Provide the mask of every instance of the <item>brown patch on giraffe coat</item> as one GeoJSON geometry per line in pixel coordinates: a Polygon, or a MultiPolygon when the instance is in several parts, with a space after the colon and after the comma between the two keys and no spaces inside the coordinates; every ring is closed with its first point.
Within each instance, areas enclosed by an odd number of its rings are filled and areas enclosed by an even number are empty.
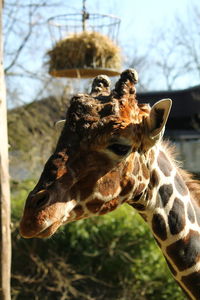
{"type": "Polygon", "coordinates": [[[121,184],[121,189],[122,189],[119,196],[124,196],[128,194],[132,191],[134,187],[135,181],[133,178],[129,178],[127,179],[125,178],[123,182],[121,184]]]}
{"type": "Polygon", "coordinates": [[[182,276],[181,280],[187,288],[192,294],[195,298],[196,299],[200,299],[200,272],[194,272],[186,276],[182,276]]]}
{"type": "Polygon", "coordinates": [[[82,201],[84,201],[86,199],[92,194],[93,190],[93,186],[92,184],[87,182],[88,183],[86,183],[82,181],[80,181],[80,182],[76,184],[71,188],[70,193],[72,199],[76,199],[77,197],[77,192],[79,192],[81,202],[82,201]]]}
{"type": "Polygon", "coordinates": [[[170,270],[173,275],[176,276],[177,274],[176,270],[174,268],[167,258],[165,256],[165,259],[170,270]]]}
{"type": "Polygon", "coordinates": [[[170,211],[168,217],[168,222],[171,234],[175,235],[176,234],[177,234],[183,230],[185,226],[186,222],[185,221],[185,213],[184,206],[181,200],[177,198],[175,198],[173,205],[173,206],[170,211]]]}
{"type": "Polygon", "coordinates": [[[137,157],[135,157],[134,160],[133,175],[136,175],[134,176],[138,175],[138,173],[140,169],[139,162],[137,157]]]}
{"type": "Polygon", "coordinates": [[[82,216],[84,212],[83,207],[81,205],[77,205],[74,209],[74,211],[77,217],[78,218],[82,216]]]}
{"type": "Polygon", "coordinates": [[[152,227],[154,234],[162,240],[166,240],[167,236],[167,233],[165,221],[162,215],[158,214],[154,214],[152,220],[152,227]]]}
{"type": "Polygon", "coordinates": [[[190,202],[189,202],[187,206],[187,215],[191,223],[194,223],[195,221],[195,217],[194,210],[190,202]]]}
{"type": "Polygon", "coordinates": [[[148,179],[150,175],[150,171],[149,170],[143,162],[142,165],[142,169],[143,175],[145,179],[148,179]]]}
{"type": "Polygon", "coordinates": [[[134,196],[134,200],[133,198],[134,202],[135,202],[139,201],[143,194],[142,192],[141,194],[139,194],[136,196],[134,196]]]}
{"type": "Polygon", "coordinates": [[[150,177],[150,182],[151,188],[155,188],[154,187],[158,186],[159,182],[159,176],[156,170],[157,169],[154,169],[151,174],[150,177]]]}
{"type": "Polygon", "coordinates": [[[153,191],[149,188],[147,189],[146,200],[148,200],[152,199],[153,193],[153,191]]]}
{"type": "Polygon", "coordinates": [[[138,187],[137,187],[133,197],[133,201],[135,202],[139,201],[143,193],[145,188],[145,184],[141,183],[140,183],[138,187]]]}
{"type": "Polygon", "coordinates": [[[149,155],[149,163],[152,167],[152,165],[155,160],[155,154],[153,150],[151,148],[149,155]]]}
{"type": "Polygon", "coordinates": [[[103,201],[96,198],[86,203],[86,207],[89,208],[87,209],[93,213],[95,213],[99,212],[101,208],[104,203],[103,201]]]}
{"type": "Polygon", "coordinates": [[[119,203],[119,199],[117,198],[113,199],[112,200],[105,203],[103,205],[100,211],[100,215],[105,214],[112,211],[117,207],[119,203]]]}
{"type": "Polygon", "coordinates": [[[140,211],[144,211],[145,210],[145,206],[143,204],[139,203],[131,203],[130,205],[134,207],[136,210],[140,211]]]}
{"type": "Polygon", "coordinates": [[[168,255],[180,271],[186,270],[186,269],[191,267],[197,263],[200,259],[200,236],[198,232],[191,230],[188,234],[184,239],[180,239],[172,244],[166,248],[166,251],[168,255]]]}
{"type": "Polygon", "coordinates": [[[103,180],[100,180],[98,184],[98,191],[101,195],[106,196],[108,196],[115,193],[119,187],[120,181],[120,176],[118,172],[114,171],[113,171],[104,176],[103,180]]]}
{"type": "Polygon", "coordinates": [[[165,207],[167,204],[170,198],[173,193],[173,188],[171,184],[166,184],[162,185],[159,189],[158,194],[160,195],[161,203],[160,202],[161,206],[161,207],[165,207]]]}
{"type": "Polygon", "coordinates": [[[158,165],[160,169],[165,176],[170,176],[172,169],[171,163],[170,163],[168,159],[164,153],[165,152],[160,151],[158,157],[158,165]]]}
{"type": "Polygon", "coordinates": [[[138,177],[138,181],[142,181],[142,176],[140,174],[138,177]]]}
{"type": "Polygon", "coordinates": [[[135,192],[135,196],[136,196],[140,194],[144,191],[145,187],[145,184],[141,183],[140,183],[135,192]]]}
{"type": "Polygon", "coordinates": [[[80,200],[83,201],[89,197],[92,193],[93,191],[93,187],[92,190],[90,186],[90,188],[83,187],[85,188],[81,187],[80,192],[80,200]]]}
{"type": "Polygon", "coordinates": [[[183,180],[179,174],[180,173],[176,173],[174,180],[175,186],[178,192],[183,196],[187,195],[188,193],[187,187],[183,180]]]}

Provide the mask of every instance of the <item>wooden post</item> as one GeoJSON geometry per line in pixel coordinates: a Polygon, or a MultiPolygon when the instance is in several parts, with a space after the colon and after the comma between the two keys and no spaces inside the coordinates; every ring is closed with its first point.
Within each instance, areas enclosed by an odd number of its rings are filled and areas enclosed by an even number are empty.
{"type": "Polygon", "coordinates": [[[5,85],[3,62],[3,44],[2,21],[2,16],[3,2],[4,1],[0,0],[0,265],[0,300],[11,300],[10,291],[11,255],[11,244],[10,221],[10,197],[9,178],[8,145],[7,122],[6,92],[5,85]]]}

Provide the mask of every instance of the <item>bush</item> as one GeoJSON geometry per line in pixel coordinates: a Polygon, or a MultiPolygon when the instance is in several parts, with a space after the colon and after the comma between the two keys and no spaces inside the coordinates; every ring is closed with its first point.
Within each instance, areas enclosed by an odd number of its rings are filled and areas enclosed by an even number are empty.
{"type": "MultiPolygon", "coordinates": [[[[121,208],[107,215],[86,220],[81,220],[64,226],[57,234],[50,239],[42,240],[37,239],[25,240],[20,238],[16,229],[13,233],[13,274],[12,287],[13,299],[53,299],[68,299],[79,300],[84,299],[103,300],[155,300],[160,299],[181,300],[185,299],[182,293],[169,272],[165,262],[146,225],[132,208],[124,204],[121,208]]],[[[22,199],[27,188],[31,186],[34,182],[30,181],[19,185],[21,189],[13,198],[13,220],[16,221],[22,204],[22,199]]]]}

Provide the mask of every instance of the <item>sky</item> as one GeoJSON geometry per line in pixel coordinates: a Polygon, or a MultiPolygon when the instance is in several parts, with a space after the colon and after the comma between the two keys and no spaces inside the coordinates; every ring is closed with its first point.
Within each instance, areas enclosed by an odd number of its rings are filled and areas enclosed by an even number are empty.
{"type": "MultiPolygon", "coordinates": [[[[139,55],[145,55],[153,36],[157,34],[162,29],[168,28],[173,31],[173,24],[174,20],[177,15],[183,20],[187,18],[188,12],[192,4],[200,5],[198,0],[141,0],[137,1],[133,0],[103,0],[99,1],[95,0],[86,0],[86,8],[89,13],[111,14],[120,18],[121,22],[118,39],[118,42],[123,51],[125,57],[133,51],[133,55],[136,47],[139,55]]],[[[39,34],[36,32],[32,42],[31,41],[26,45],[28,46],[26,52],[22,52],[19,62],[27,69],[33,72],[44,72],[44,54],[48,51],[51,46],[50,36],[48,34],[47,25],[44,21],[44,30],[39,34]]],[[[50,17],[62,14],[73,13],[79,13],[82,8],[82,0],[67,0],[63,1],[59,0],[51,0],[47,3],[58,3],[59,5],[50,7],[40,12],[35,17],[39,19],[41,17],[46,20],[50,17]]],[[[14,86],[21,87],[21,97],[26,98],[25,102],[33,100],[36,97],[34,93],[38,89],[38,85],[37,81],[29,82],[20,77],[11,80],[10,86],[14,86]]],[[[24,27],[26,24],[26,19],[25,10],[20,12],[16,12],[18,19],[24,19],[24,27]]],[[[16,36],[14,32],[10,39],[11,47],[17,44],[16,36]]],[[[151,89],[164,89],[165,87],[161,80],[158,87],[151,86],[151,89]]],[[[189,86],[187,80],[177,87],[185,88],[189,86]]],[[[18,3],[24,4],[29,3],[29,0],[19,0],[18,3]]],[[[194,78],[190,85],[195,85],[199,83],[194,78]]],[[[5,58],[5,64],[8,65],[10,57],[9,56],[5,58]]],[[[42,97],[42,95],[37,95],[37,97],[42,97]]]]}
{"type": "MultiPolygon", "coordinates": [[[[152,35],[153,31],[158,29],[163,26],[169,26],[173,20],[175,15],[179,14],[184,18],[189,8],[191,3],[196,1],[188,0],[141,0],[137,1],[133,0],[115,0],[111,1],[103,0],[102,1],[88,0],[86,4],[88,11],[102,13],[107,13],[112,14],[121,18],[121,26],[120,30],[119,41],[125,43],[129,43],[133,38],[140,42],[145,44],[145,40],[149,38],[152,35]]],[[[78,0],[73,1],[73,7],[78,10],[82,5],[82,1],[78,0]]]]}

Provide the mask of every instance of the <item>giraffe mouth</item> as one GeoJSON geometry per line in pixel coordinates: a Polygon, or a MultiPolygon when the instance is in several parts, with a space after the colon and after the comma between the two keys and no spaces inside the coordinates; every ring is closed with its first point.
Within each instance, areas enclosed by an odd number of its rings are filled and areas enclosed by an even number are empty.
{"type": "MultiPolygon", "coordinates": [[[[70,212],[72,211],[76,204],[76,200],[71,200],[64,204],[65,203],[58,203],[57,208],[57,216],[55,217],[48,216],[44,221],[43,219],[43,215],[44,211],[42,211],[41,215],[39,214],[35,216],[34,217],[31,211],[31,214],[24,215],[20,223],[20,233],[23,238],[47,238],[53,235],[58,229],[61,225],[68,223],[70,216],[70,212]],[[61,213],[61,217],[59,216],[61,213]]],[[[49,214],[51,211],[46,210],[49,214]]]]}
{"type": "Polygon", "coordinates": [[[38,233],[33,237],[38,238],[46,238],[50,237],[56,232],[59,227],[60,227],[61,223],[62,222],[59,221],[55,222],[38,233]]]}
{"type": "Polygon", "coordinates": [[[60,227],[61,223],[60,221],[51,222],[47,222],[46,220],[45,224],[47,226],[43,226],[41,230],[30,229],[27,222],[21,222],[20,227],[20,235],[24,238],[28,239],[33,238],[47,238],[53,235],[57,230],[60,227]]]}

